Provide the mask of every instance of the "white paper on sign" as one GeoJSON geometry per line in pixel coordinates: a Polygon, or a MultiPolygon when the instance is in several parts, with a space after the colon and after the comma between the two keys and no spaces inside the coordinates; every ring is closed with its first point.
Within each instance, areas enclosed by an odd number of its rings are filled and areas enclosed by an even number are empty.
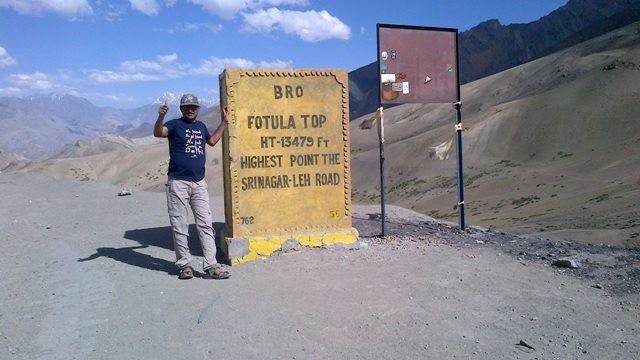
{"type": "Polygon", "coordinates": [[[384,143],[384,126],[383,121],[384,123],[384,118],[383,107],[379,107],[376,113],[376,120],[378,127],[378,131],[379,139],[382,144],[384,143]]]}
{"type": "Polygon", "coordinates": [[[381,83],[394,83],[396,80],[396,75],[394,74],[381,74],[381,83]]]}
{"type": "Polygon", "coordinates": [[[405,94],[409,94],[409,82],[403,82],[402,85],[402,93],[405,94]]]}

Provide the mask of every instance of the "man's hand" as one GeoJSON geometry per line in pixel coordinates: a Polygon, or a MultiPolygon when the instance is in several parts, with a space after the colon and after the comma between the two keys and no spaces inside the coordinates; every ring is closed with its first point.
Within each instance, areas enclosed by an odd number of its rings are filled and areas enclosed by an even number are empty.
{"type": "Polygon", "coordinates": [[[225,125],[228,124],[228,112],[227,107],[224,107],[223,109],[222,107],[221,122],[225,124],[225,125]]]}
{"type": "Polygon", "coordinates": [[[168,129],[164,126],[163,125],[163,121],[165,116],[168,112],[169,108],[169,105],[167,100],[166,99],[164,103],[158,110],[158,117],[154,126],[154,131],[153,135],[156,137],[167,137],[168,135],[168,129]]]}
{"type": "Polygon", "coordinates": [[[164,116],[168,113],[169,107],[168,101],[166,99],[162,106],[161,105],[158,111],[159,115],[164,116]]]}
{"type": "Polygon", "coordinates": [[[221,108],[221,120],[219,125],[212,135],[211,136],[207,141],[207,145],[213,146],[219,141],[223,134],[228,124],[228,112],[227,107],[223,107],[225,108],[221,108]]]}

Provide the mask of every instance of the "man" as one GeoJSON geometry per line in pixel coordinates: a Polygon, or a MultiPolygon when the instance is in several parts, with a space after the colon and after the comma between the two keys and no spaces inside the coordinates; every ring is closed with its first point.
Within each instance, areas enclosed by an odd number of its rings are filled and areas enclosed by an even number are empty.
{"type": "Polygon", "coordinates": [[[194,271],[191,262],[191,255],[188,245],[188,213],[187,206],[190,206],[194,216],[203,253],[203,278],[212,279],[224,279],[230,277],[230,273],[217,263],[216,258],[215,231],[212,226],[212,218],[209,203],[209,197],[205,175],[205,143],[211,146],[215,145],[221,137],[227,124],[227,111],[223,108],[221,122],[217,129],[211,135],[203,123],[197,119],[200,108],[198,98],[192,94],[185,94],[180,101],[181,118],[171,120],[163,124],[164,118],[170,108],[166,102],[158,109],[158,116],[154,128],[154,136],[168,138],[170,158],[168,172],[168,181],[166,185],[167,204],[173,235],[176,265],[179,269],[179,279],[189,279],[193,277],[194,271]]]}

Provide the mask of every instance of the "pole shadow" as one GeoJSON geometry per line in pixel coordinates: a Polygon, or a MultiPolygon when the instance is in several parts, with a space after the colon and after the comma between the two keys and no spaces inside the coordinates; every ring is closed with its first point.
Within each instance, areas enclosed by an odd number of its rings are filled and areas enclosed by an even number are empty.
{"type": "Polygon", "coordinates": [[[377,237],[381,236],[381,231],[380,233],[382,216],[381,213],[368,213],[366,218],[362,217],[353,216],[352,219],[353,226],[358,230],[360,237],[377,237]]]}

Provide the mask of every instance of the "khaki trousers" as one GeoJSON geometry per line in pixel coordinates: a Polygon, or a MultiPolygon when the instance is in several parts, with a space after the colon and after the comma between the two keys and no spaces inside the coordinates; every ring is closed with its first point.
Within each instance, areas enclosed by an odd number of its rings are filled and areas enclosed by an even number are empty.
{"type": "Polygon", "coordinates": [[[207,189],[207,185],[204,179],[197,182],[173,179],[169,178],[166,187],[167,204],[171,227],[173,234],[174,248],[176,256],[176,260],[175,264],[179,268],[186,266],[191,266],[192,257],[188,245],[189,226],[188,221],[188,207],[190,207],[194,216],[199,239],[202,247],[203,257],[203,270],[207,270],[216,264],[216,256],[215,231],[212,225],[212,217],[209,202],[209,195],[207,189]]]}

